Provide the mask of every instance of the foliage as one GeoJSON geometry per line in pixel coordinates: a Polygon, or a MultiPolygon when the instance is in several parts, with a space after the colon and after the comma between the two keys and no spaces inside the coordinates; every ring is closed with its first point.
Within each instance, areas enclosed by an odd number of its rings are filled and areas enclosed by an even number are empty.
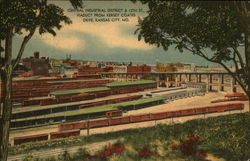
{"type": "Polygon", "coordinates": [[[154,152],[153,152],[147,147],[143,147],[142,149],[138,151],[138,156],[141,158],[154,156],[154,152]]]}
{"type": "Polygon", "coordinates": [[[140,32],[138,36],[139,40],[142,35],[146,42],[154,44],[161,46],[166,50],[171,44],[176,44],[176,48],[181,51],[185,48],[190,46],[198,52],[204,48],[209,48],[216,52],[217,56],[214,57],[214,60],[218,59],[219,60],[227,61],[228,59],[227,55],[230,55],[231,51],[225,49],[231,48],[231,45],[238,44],[243,42],[242,31],[240,27],[236,18],[235,10],[232,10],[231,6],[226,3],[216,2],[212,4],[196,3],[191,3],[175,2],[177,1],[169,2],[151,1],[148,3],[149,7],[149,15],[145,18],[139,22],[140,32]]]}
{"type": "Polygon", "coordinates": [[[31,156],[30,157],[26,157],[22,160],[25,161],[87,161],[87,156],[89,153],[86,149],[82,148],[79,148],[77,152],[73,154],[69,154],[66,148],[65,151],[61,154],[56,157],[52,157],[44,158],[45,159],[41,158],[35,158],[31,156]]]}
{"type": "Polygon", "coordinates": [[[72,160],[77,161],[83,161],[87,160],[86,157],[87,159],[87,155],[90,153],[84,148],[79,148],[77,152],[73,155],[72,156],[72,160]]]}
{"type": "MultiPolygon", "coordinates": [[[[206,158],[207,156],[207,155],[204,150],[198,148],[200,147],[197,147],[201,144],[199,140],[199,136],[198,138],[194,133],[190,134],[189,134],[187,138],[180,140],[179,148],[182,153],[187,156],[195,156],[202,157],[206,158]]],[[[174,147],[172,143],[172,148],[174,147]]]]}
{"type": "Polygon", "coordinates": [[[160,47],[167,51],[170,46],[173,46],[181,52],[188,51],[195,55],[199,56],[208,61],[219,64],[227,70],[236,80],[247,94],[250,95],[250,76],[249,72],[250,68],[249,60],[250,56],[250,50],[245,50],[245,55],[239,52],[240,45],[244,44],[247,49],[250,43],[248,40],[249,33],[248,29],[250,25],[249,20],[249,14],[244,12],[249,12],[250,4],[246,2],[222,1],[212,2],[207,2],[191,1],[187,2],[181,1],[161,1],[157,0],[143,1],[149,8],[148,15],[142,19],[140,17],[138,27],[135,33],[138,34],[138,40],[144,39],[145,42],[160,47]],[[236,75],[227,65],[234,65],[237,72],[236,75]]]}
{"type": "Polygon", "coordinates": [[[14,0],[10,1],[5,1],[1,3],[0,11],[0,19],[1,17],[0,30],[1,28],[0,37],[1,39],[5,39],[7,36],[7,31],[10,29],[14,29],[13,34],[18,34],[20,35],[25,33],[22,31],[31,31],[37,28],[38,28],[40,34],[46,33],[47,32],[55,36],[56,34],[54,28],[59,29],[63,26],[62,25],[61,22],[65,22],[66,24],[70,24],[71,22],[69,18],[64,15],[63,11],[64,10],[59,7],[53,4],[47,4],[43,2],[45,1],[30,0],[16,1],[18,0],[14,0]]]}
{"type": "Polygon", "coordinates": [[[182,153],[188,156],[193,156],[197,154],[197,151],[199,138],[193,134],[189,135],[187,139],[179,141],[181,142],[179,146],[180,149],[182,153]]]}
{"type": "Polygon", "coordinates": [[[119,155],[120,154],[124,153],[125,149],[125,147],[123,143],[118,143],[120,142],[113,144],[115,145],[110,144],[107,146],[102,150],[96,154],[94,155],[88,155],[87,158],[90,159],[96,159],[94,158],[105,160],[109,157],[115,154],[119,155]]]}

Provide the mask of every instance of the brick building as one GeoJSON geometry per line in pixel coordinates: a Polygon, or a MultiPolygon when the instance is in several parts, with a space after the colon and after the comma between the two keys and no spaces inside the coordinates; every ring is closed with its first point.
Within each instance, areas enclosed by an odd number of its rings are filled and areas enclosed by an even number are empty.
{"type": "Polygon", "coordinates": [[[33,75],[48,75],[50,65],[49,64],[49,58],[47,58],[43,57],[39,58],[39,52],[34,52],[34,55],[28,58],[26,58],[22,59],[22,63],[25,67],[31,71],[33,75]]]}

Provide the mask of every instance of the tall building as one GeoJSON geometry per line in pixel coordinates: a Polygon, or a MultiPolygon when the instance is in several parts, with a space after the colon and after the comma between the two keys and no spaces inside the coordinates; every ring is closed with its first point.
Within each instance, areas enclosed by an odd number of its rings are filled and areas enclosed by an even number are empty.
{"type": "Polygon", "coordinates": [[[40,59],[39,54],[40,56],[39,52],[34,52],[34,55],[28,58],[26,58],[22,59],[22,63],[25,67],[31,71],[33,75],[48,75],[49,69],[49,58],[41,57],[40,59]]]}

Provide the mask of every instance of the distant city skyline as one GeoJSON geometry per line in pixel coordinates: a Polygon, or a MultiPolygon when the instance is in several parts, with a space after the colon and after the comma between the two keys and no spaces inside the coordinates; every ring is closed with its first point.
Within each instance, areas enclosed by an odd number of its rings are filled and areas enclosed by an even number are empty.
{"type": "MultiPolygon", "coordinates": [[[[198,65],[205,65],[203,66],[214,64],[194,55],[187,51],[181,53],[173,47],[170,47],[168,51],[164,51],[162,48],[158,48],[155,46],[150,46],[142,41],[137,41],[137,35],[134,35],[137,25],[138,16],[145,16],[147,10],[147,6],[140,3],[133,3],[129,1],[84,1],[84,6],[87,8],[98,9],[113,9],[117,8],[136,9],[143,9],[145,13],[137,13],[136,17],[129,18],[130,22],[100,22],[96,23],[88,22],[83,22],[82,17],[77,17],[75,12],[68,12],[71,7],[68,1],[50,1],[65,9],[65,14],[70,17],[73,22],[71,25],[64,25],[62,29],[58,31],[56,37],[47,34],[40,36],[37,32],[28,44],[23,57],[29,57],[36,51],[40,52],[42,56],[59,59],[63,59],[66,58],[66,54],[71,54],[73,59],[77,60],[100,61],[123,62],[136,62],[144,64],[154,64],[158,61],[162,63],[174,63],[178,62],[185,63],[192,63],[198,65]]],[[[21,43],[22,37],[17,37],[14,41],[14,56],[16,54],[21,43]]]]}

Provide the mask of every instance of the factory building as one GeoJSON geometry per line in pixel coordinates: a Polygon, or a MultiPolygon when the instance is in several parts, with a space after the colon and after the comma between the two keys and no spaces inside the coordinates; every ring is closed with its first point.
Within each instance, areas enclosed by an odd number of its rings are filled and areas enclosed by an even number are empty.
{"type": "Polygon", "coordinates": [[[33,75],[48,75],[50,65],[49,64],[49,59],[48,57],[44,58],[46,57],[41,57],[40,59],[39,54],[40,56],[39,52],[34,52],[34,55],[30,57],[22,59],[22,62],[21,62],[27,69],[31,71],[33,75]]]}

